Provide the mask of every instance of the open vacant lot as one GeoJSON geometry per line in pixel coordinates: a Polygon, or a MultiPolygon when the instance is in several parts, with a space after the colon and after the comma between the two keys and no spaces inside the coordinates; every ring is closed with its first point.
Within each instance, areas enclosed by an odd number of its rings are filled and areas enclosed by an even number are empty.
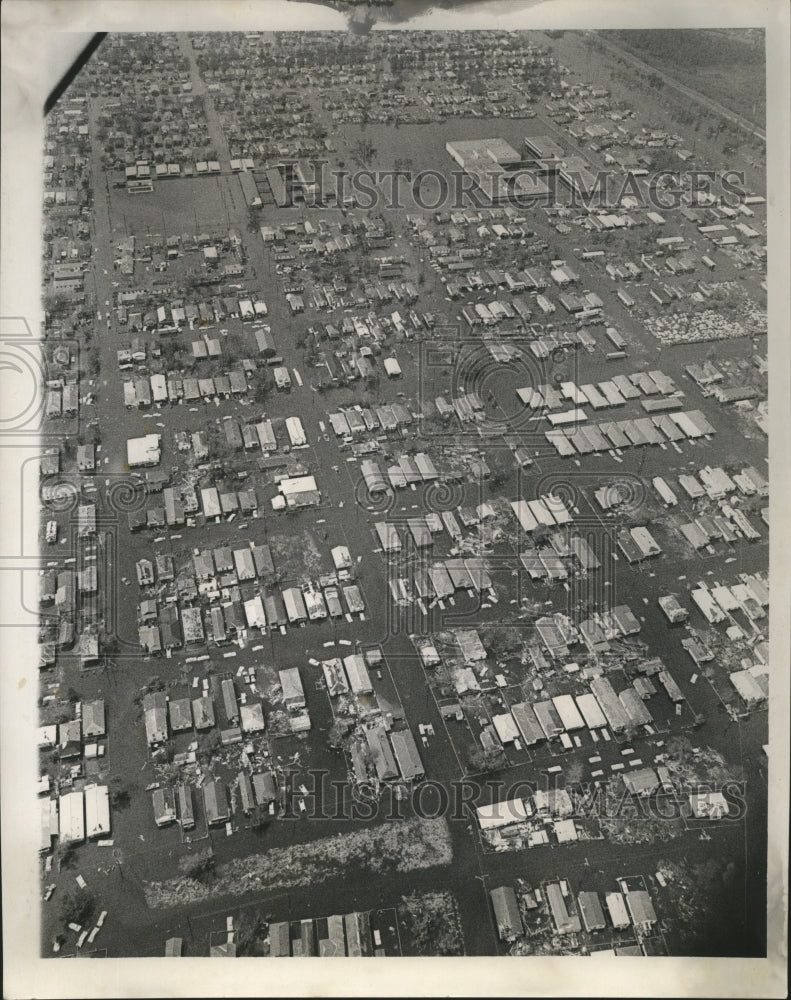
{"type": "Polygon", "coordinates": [[[240,894],[252,891],[268,891],[317,883],[343,874],[347,868],[372,874],[388,871],[407,871],[449,864],[452,856],[449,831],[445,819],[429,820],[414,819],[315,841],[308,844],[271,850],[266,853],[233,860],[219,867],[212,879],[204,881],[188,878],[176,878],[161,882],[148,882],[144,888],[147,904],[154,907],[181,905],[209,897],[240,894]]]}
{"type": "Polygon", "coordinates": [[[153,193],[142,195],[129,194],[126,190],[111,189],[111,215],[114,225],[127,234],[142,235],[150,232],[170,235],[191,232],[197,235],[198,231],[237,224],[245,206],[238,180],[233,174],[216,176],[172,179],[156,182],[153,193]]]}

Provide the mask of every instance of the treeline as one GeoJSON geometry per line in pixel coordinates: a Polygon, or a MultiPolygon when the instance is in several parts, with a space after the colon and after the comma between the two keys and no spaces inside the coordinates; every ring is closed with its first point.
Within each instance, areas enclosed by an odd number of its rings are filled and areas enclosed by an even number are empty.
{"type": "Polygon", "coordinates": [[[693,67],[729,67],[735,64],[750,64],[760,68],[763,62],[763,53],[761,48],[734,37],[729,37],[726,32],[695,29],[632,29],[607,32],[614,40],[631,48],[637,52],[654,57],[659,61],[685,69],[693,67]]]}

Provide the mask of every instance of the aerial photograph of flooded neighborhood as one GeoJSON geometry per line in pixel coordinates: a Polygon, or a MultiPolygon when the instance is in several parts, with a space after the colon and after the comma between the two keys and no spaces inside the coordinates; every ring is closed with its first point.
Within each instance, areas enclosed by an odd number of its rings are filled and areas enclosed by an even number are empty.
{"type": "Polygon", "coordinates": [[[769,528],[765,34],[762,29],[423,31],[368,26],[363,5],[347,31],[107,33],[45,117],[43,275],[46,434],[40,464],[38,775],[41,957],[583,956],[766,956],[769,644],[769,528]]]}

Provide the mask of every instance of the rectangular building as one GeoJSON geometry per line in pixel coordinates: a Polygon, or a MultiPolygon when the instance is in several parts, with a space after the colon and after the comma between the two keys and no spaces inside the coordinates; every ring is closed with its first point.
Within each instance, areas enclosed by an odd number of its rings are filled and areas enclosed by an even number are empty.
{"type": "Polygon", "coordinates": [[[515,892],[511,886],[502,886],[492,889],[490,893],[497,928],[499,936],[502,941],[511,942],[523,934],[523,925],[515,892]]]}

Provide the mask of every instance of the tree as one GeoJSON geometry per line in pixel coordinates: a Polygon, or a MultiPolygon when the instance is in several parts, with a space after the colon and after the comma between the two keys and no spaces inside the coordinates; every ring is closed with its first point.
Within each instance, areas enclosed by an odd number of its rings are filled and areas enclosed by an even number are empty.
{"type": "Polygon", "coordinates": [[[198,735],[198,757],[205,761],[210,760],[220,747],[221,743],[220,736],[216,729],[212,729],[210,732],[198,735]]]}
{"type": "Polygon", "coordinates": [[[235,360],[241,355],[244,345],[241,337],[236,331],[232,331],[226,336],[225,343],[225,352],[227,357],[231,360],[235,360]]]}
{"type": "Polygon", "coordinates": [[[259,210],[251,205],[248,209],[247,231],[253,234],[258,234],[261,226],[259,210]]]}
{"type": "Polygon", "coordinates": [[[266,380],[264,377],[260,377],[255,384],[254,397],[255,402],[259,404],[263,404],[268,396],[268,390],[266,380]]]}
{"type": "Polygon", "coordinates": [[[212,847],[207,847],[205,850],[185,855],[179,861],[179,868],[186,876],[199,880],[209,880],[215,872],[216,866],[216,861],[212,847]]]}
{"type": "Polygon", "coordinates": [[[367,164],[377,155],[377,151],[370,140],[366,137],[362,137],[354,146],[352,151],[356,158],[363,164],[367,164]]]}
{"type": "Polygon", "coordinates": [[[253,830],[259,833],[264,831],[268,827],[270,819],[268,812],[261,805],[257,805],[253,810],[250,816],[250,825],[253,830]]]}
{"type": "Polygon", "coordinates": [[[496,659],[504,659],[511,655],[515,655],[521,649],[521,634],[519,629],[515,627],[507,627],[495,626],[483,631],[481,636],[482,642],[487,652],[496,659]]]}
{"type": "Polygon", "coordinates": [[[69,868],[73,865],[75,858],[75,850],[73,842],[59,842],[54,853],[56,864],[59,869],[69,868]]]}
{"type": "Polygon", "coordinates": [[[327,742],[332,749],[341,749],[343,738],[348,735],[352,727],[351,721],[346,719],[338,718],[333,723],[329,731],[327,742]]]}
{"type": "Polygon", "coordinates": [[[163,362],[167,370],[178,368],[179,366],[183,349],[181,345],[175,340],[164,340],[161,346],[163,362]]]}
{"type": "Polygon", "coordinates": [[[253,916],[243,915],[238,922],[236,936],[237,956],[263,955],[262,944],[267,922],[261,912],[256,912],[253,916]]]}
{"type": "Polygon", "coordinates": [[[477,773],[496,770],[503,766],[505,762],[505,757],[502,749],[490,751],[486,751],[481,748],[477,748],[467,755],[468,773],[477,773]]]}
{"type": "Polygon", "coordinates": [[[505,484],[508,478],[508,472],[501,468],[492,471],[489,481],[490,486],[497,488],[505,484]]]}
{"type": "Polygon", "coordinates": [[[143,686],[138,694],[134,699],[134,704],[140,707],[146,694],[157,692],[165,690],[165,683],[157,676],[152,676],[144,687],[143,686]]]}
{"type": "Polygon", "coordinates": [[[72,889],[66,891],[61,900],[60,914],[64,924],[73,923],[81,925],[89,920],[95,908],[95,900],[92,894],[86,890],[72,889]]]}
{"type": "Polygon", "coordinates": [[[47,314],[54,317],[64,315],[69,311],[70,301],[63,293],[55,292],[47,292],[44,297],[44,304],[47,314]]]}
{"type": "Polygon", "coordinates": [[[538,545],[548,540],[552,532],[548,526],[544,525],[539,525],[532,531],[532,540],[538,545]]]}
{"type": "Polygon", "coordinates": [[[115,775],[109,780],[110,794],[110,802],[113,808],[120,810],[128,808],[131,803],[131,798],[132,792],[135,786],[128,784],[120,775],[115,775]]]}

